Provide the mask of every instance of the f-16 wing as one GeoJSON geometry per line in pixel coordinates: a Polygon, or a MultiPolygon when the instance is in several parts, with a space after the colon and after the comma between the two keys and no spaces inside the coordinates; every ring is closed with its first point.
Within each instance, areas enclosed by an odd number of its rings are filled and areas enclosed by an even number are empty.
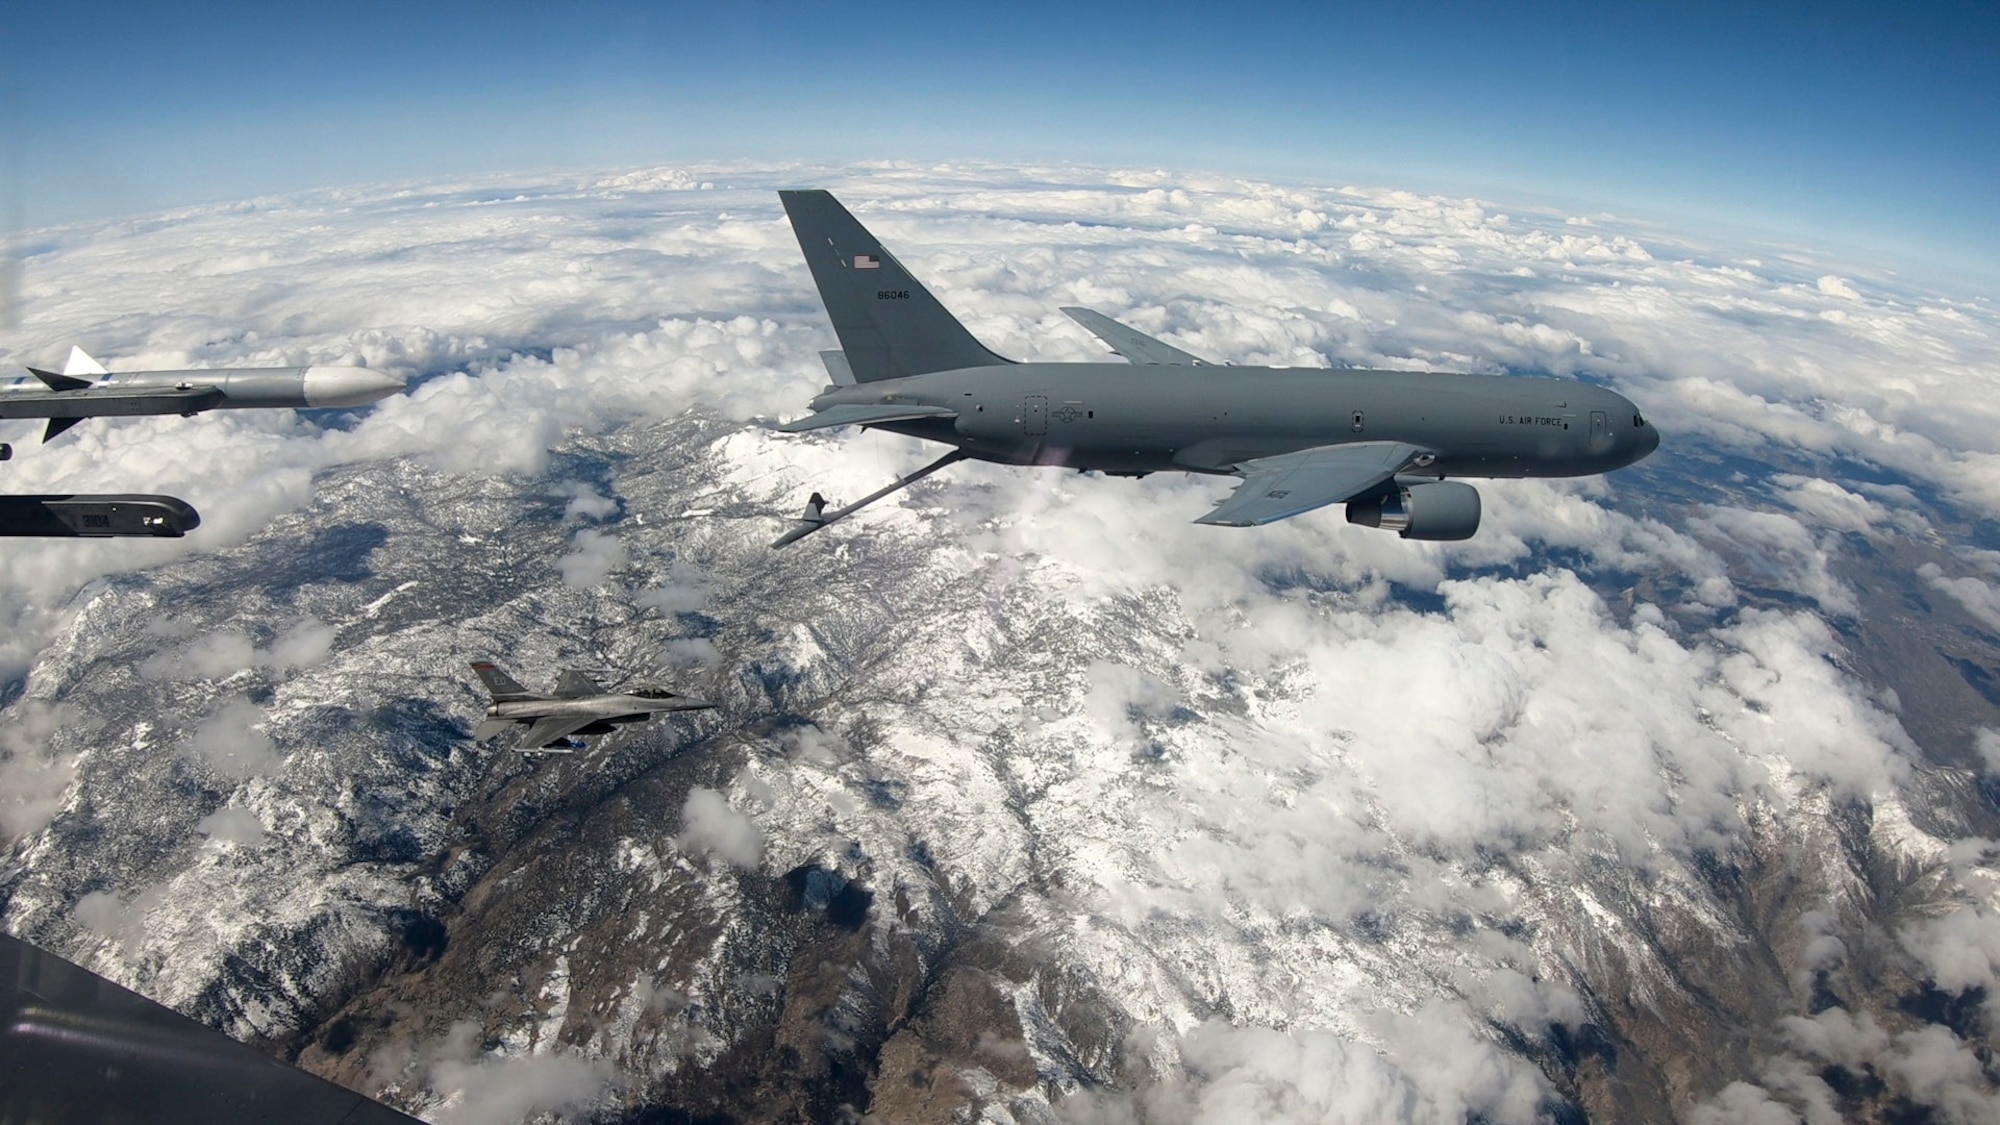
{"type": "Polygon", "coordinates": [[[850,425],[867,425],[923,419],[955,419],[958,413],[948,408],[917,404],[886,403],[882,404],[851,404],[837,405],[777,426],[780,432],[793,433],[850,425]]]}
{"type": "Polygon", "coordinates": [[[1349,500],[1389,480],[1427,452],[1420,448],[1403,442],[1373,441],[1315,448],[1247,461],[1235,467],[1244,480],[1228,498],[1195,523],[1227,526],[1255,526],[1277,521],[1326,505],[1349,500]]]}
{"type": "Polygon", "coordinates": [[[1114,351],[1136,365],[1213,366],[1209,362],[1087,308],[1063,306],[1062,311],[1098,337],[1114,351]]]}
{"type": "Polygon", "coordinates": [[[549,716],[537,720],[516,743],[517,748],[524,751],[538,750],[567,739],[571,735],[599,720],[592,716],[549,716]]]}

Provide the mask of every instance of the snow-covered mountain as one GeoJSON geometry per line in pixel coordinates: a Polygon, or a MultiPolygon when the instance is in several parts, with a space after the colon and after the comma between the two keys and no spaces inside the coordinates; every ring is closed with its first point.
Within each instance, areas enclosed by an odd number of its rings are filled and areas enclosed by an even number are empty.
{"type": "Polygon", "coordinates": [[[71,337],[128,360],[361,359],[420,377],[414,394],[358,416],[98,423],[9,465],[10,487],[140,488],[188,495],[205,525],[184,543],[11,546],[0,601],[12,624],[1,890],[7,928],[321,1073],[437,1120],[517,1120],[538,1110],[623,1120],[1379,1121],[1988,1119],[1996,1112],[1988,993],[2000,952],[1991,845],[2000,750],[2000,480],[1991,443],[1994,311],[1791,253],[1692,242],[1603,216],[1507,215],[1474,201],[1066,170],[866,168],[675,172],[292,198],[53,234],[27,272],[37,335],[6,358],[27,363],[71,337]],[[1602,481],[1485,484],[1490,525],[1466,545],[1414,545],[1317,514],[1253,532],[1188,526],[1228,485],[960,466],[794,549],[767,546],[810,489],[858,496],[924,454],[888,435],[783,436],[769,424],[810,397],[827,332],[770,186],[833,185],[980,334],[1008,355],[1094,356],[1056,307],[1089,303],[1218,359],[1501,369],[1610,380],[1670,434],[1654,460],[1602,481]],[[487,657],[538,687],[568,665],[663,681],[722,703],[539,760],[469,739],[484,700],[466,663],[487,657]]]}

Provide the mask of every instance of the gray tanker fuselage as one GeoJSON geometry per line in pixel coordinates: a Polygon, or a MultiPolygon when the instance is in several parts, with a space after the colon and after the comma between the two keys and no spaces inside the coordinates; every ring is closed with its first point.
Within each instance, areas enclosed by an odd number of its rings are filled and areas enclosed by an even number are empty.
{"type": "Polygon", "coordinates": [[[1126,474],[1170,470],[1230,474],[1243,462],[1298,450],[1396,439],[1433,451],[1434,459],[1404,475],[1459,477],[1555,477],[1597,474],[1630,465],[1656,449],[1660,436],[1627,398],[1604,388],[1555,379],[1400,371],[1068,363],[1023,363],[947,371],[832,388],[812,401],[814,411],[850,404],[925,405],[949,410],[957,416],[884,422],[874,428],[949,443],[980,459],[1126,474]]]}

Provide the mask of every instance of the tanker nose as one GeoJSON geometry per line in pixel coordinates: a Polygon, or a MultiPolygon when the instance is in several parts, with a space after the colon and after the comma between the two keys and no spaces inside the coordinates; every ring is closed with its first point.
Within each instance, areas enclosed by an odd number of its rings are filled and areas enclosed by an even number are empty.
{"type": "Polygon", "coordinates": [[[1635,461],[1646,458],[1657,449],[1661,441],[1661,436],[1658,430],[1650,424],[1645,424],[1640,427],[1637,437],[1638,441],[1635,461]]]}
{"type": "Polygon", "coordinates": [[[310,366],[304,372],[304,394],[309,407],[346,407],[362,405],[405,390],[407,384],[403,378],[366,368],[342,366],[310,366]]]}

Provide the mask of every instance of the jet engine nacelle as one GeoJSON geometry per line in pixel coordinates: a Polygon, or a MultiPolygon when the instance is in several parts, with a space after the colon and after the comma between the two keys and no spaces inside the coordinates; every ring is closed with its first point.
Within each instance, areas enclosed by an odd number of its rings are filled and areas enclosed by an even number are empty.
{"type": "Polygon", "coordinates": [[[1346,516],[1351,523],[1398,532],[1402,538],[1421,540],[1465,540],[1474,535],[1480,523],[1481,511],[1480,495],[1472,486],[1456,481],[1437,481],[1398,485],[1385,496],[1349,502],[1346,516]]]}

